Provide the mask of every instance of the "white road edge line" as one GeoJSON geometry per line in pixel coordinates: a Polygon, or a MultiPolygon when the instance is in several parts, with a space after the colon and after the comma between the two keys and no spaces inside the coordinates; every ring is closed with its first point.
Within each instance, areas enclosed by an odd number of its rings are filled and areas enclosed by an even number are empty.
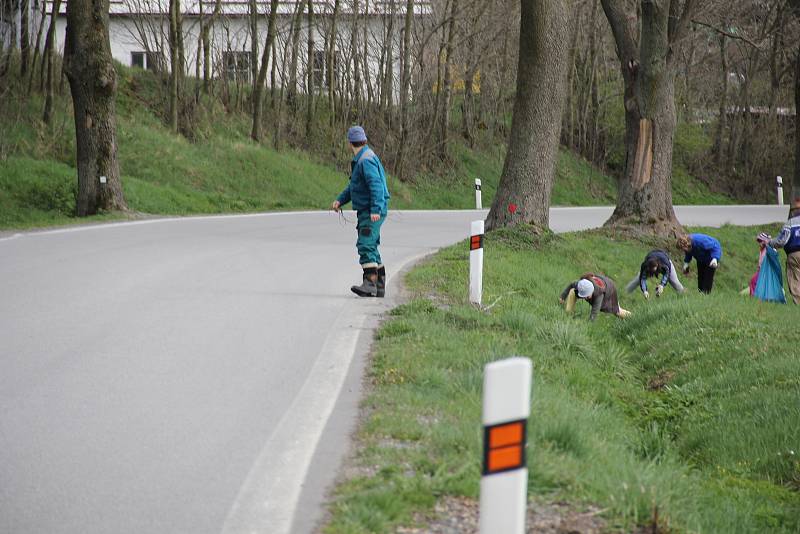
{"type": "MultiPolygon", "coordinates": [[[[283,534],[290,533],[301,491],[316,449],[338,398],[354,357],[358,342],[369,314],[381,313],[391,308],[394,301],[385,302],[380,299],[348,301],[335,321],[309,374],[294,400],[266,441],[231,507],[221,530],[221,534],[252,534],[256,533],[283,534]],[[272,453],[276,450],[284,451],[278,455],[272,453]]],[[[413,256],[397,267],[397,273],[401,272],[410,264],[431,254],[432,250],[413,256]]]]}

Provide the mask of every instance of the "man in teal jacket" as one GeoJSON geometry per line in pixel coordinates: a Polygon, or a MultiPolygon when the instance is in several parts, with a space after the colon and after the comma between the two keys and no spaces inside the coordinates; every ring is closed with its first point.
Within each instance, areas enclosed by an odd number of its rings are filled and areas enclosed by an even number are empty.
{"type": "Polygon", "coordinates": [[[362,285],[350,287],[353,292],[362,297],[385,297],[385,269],[378,248],[380,244],[380,230],[388,212],[388,201],[390,197],[387,186],[385,171],[378,156],[367,146],[367,138],[362,126],[354,126],[349,129],[347,134],[354,156],[351,162],[351,172],[349,184],[340,194],[331,206],[334,211],[339,211],[342,206],[352,201],[353,208],[357,211],[357,230],[358,236],[356,244],[363,273],[362,285]]]}

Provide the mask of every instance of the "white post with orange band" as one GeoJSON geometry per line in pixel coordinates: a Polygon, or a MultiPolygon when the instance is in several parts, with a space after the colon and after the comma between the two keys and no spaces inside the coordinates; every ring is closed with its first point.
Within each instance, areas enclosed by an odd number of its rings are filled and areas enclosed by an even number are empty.
{"type": "Polygon", "coordinates": [[[470,270],[469,297],[471,303],[480,305],[482,300],[482,282],[483,260],[483,246],[484,224],[483,220],[471,222],[470,247],[470,270]]]}
{"type": "Polygon", "coordinates": [[[480,179],[475,179],[475,191],[476,209],[481,211],[482,207],[482,196],[481,189],[482,183],[480,179]]]}
{"type": "Polygon", "coordinates": [[[532,364],[529,358],[515,357],[487,364],[484,372],[482,421],[484,429],[484,441],[482,475],[480,490],[480,513],[479,520],[480,534],[523,534],[525,530],[527,495],[527,471],[526,462],[527,420],[530,414],[530,404],[532,373],[532,364]]]}

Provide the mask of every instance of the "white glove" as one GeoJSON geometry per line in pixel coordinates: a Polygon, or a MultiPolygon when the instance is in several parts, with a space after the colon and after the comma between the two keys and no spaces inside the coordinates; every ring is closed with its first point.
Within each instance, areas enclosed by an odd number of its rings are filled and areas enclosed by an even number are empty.
{"type": "Polygon", "coordinates": [[[656,288],[656,296],[659,297],[662,295],[664,288],[664,286],[660,285],[659,284],[656,288]]]}
{"type": "Polygon", "coordinates": [[[715,269],[718,267],[718,262],[716,258],[713,258],[710,263],[709,266],[710,268],[715,269]]]}
{"type": "Polygon", "coordinates": [[[689,272],[690,264],[685,262],[684,262],[683,266],[683,270],[684,274],[687,274],[689,272]]]}
{"type": "Polygon", "coordinates": [[[645,299],[649,299],[649,292],[644,290],[643,295],[645,299]]]}

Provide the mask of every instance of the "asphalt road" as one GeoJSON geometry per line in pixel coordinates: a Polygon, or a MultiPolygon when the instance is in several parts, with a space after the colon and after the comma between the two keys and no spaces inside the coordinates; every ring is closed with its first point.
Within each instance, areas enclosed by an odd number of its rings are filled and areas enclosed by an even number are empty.
{"type": "MultiPolygon", "coordinates": [[[[482,216],[478,211],[454,212],[392,212],[384,228],[382,250],[390,279],[387,299],[357,299],[347,289],[360,278],[354,250],[354,214],[348,213],[346,223],[331,213],[301,213],[153,220],[0,236],[0,533],[171,533],[308,532],[320,520],[324,491],[334,477],[356,418],[361,373],[373,329],[382,313],[396,302],[398,270],[438,248],[468,237],[469,222],[482,216]]],[[[786,220],[786,207],[679,207],[678,216],[685,225],[755,224],[786,220]]],[[[551,216],[554,231],[567,231],[601,225],[611,208],[554,209],[551,216]]]]}

